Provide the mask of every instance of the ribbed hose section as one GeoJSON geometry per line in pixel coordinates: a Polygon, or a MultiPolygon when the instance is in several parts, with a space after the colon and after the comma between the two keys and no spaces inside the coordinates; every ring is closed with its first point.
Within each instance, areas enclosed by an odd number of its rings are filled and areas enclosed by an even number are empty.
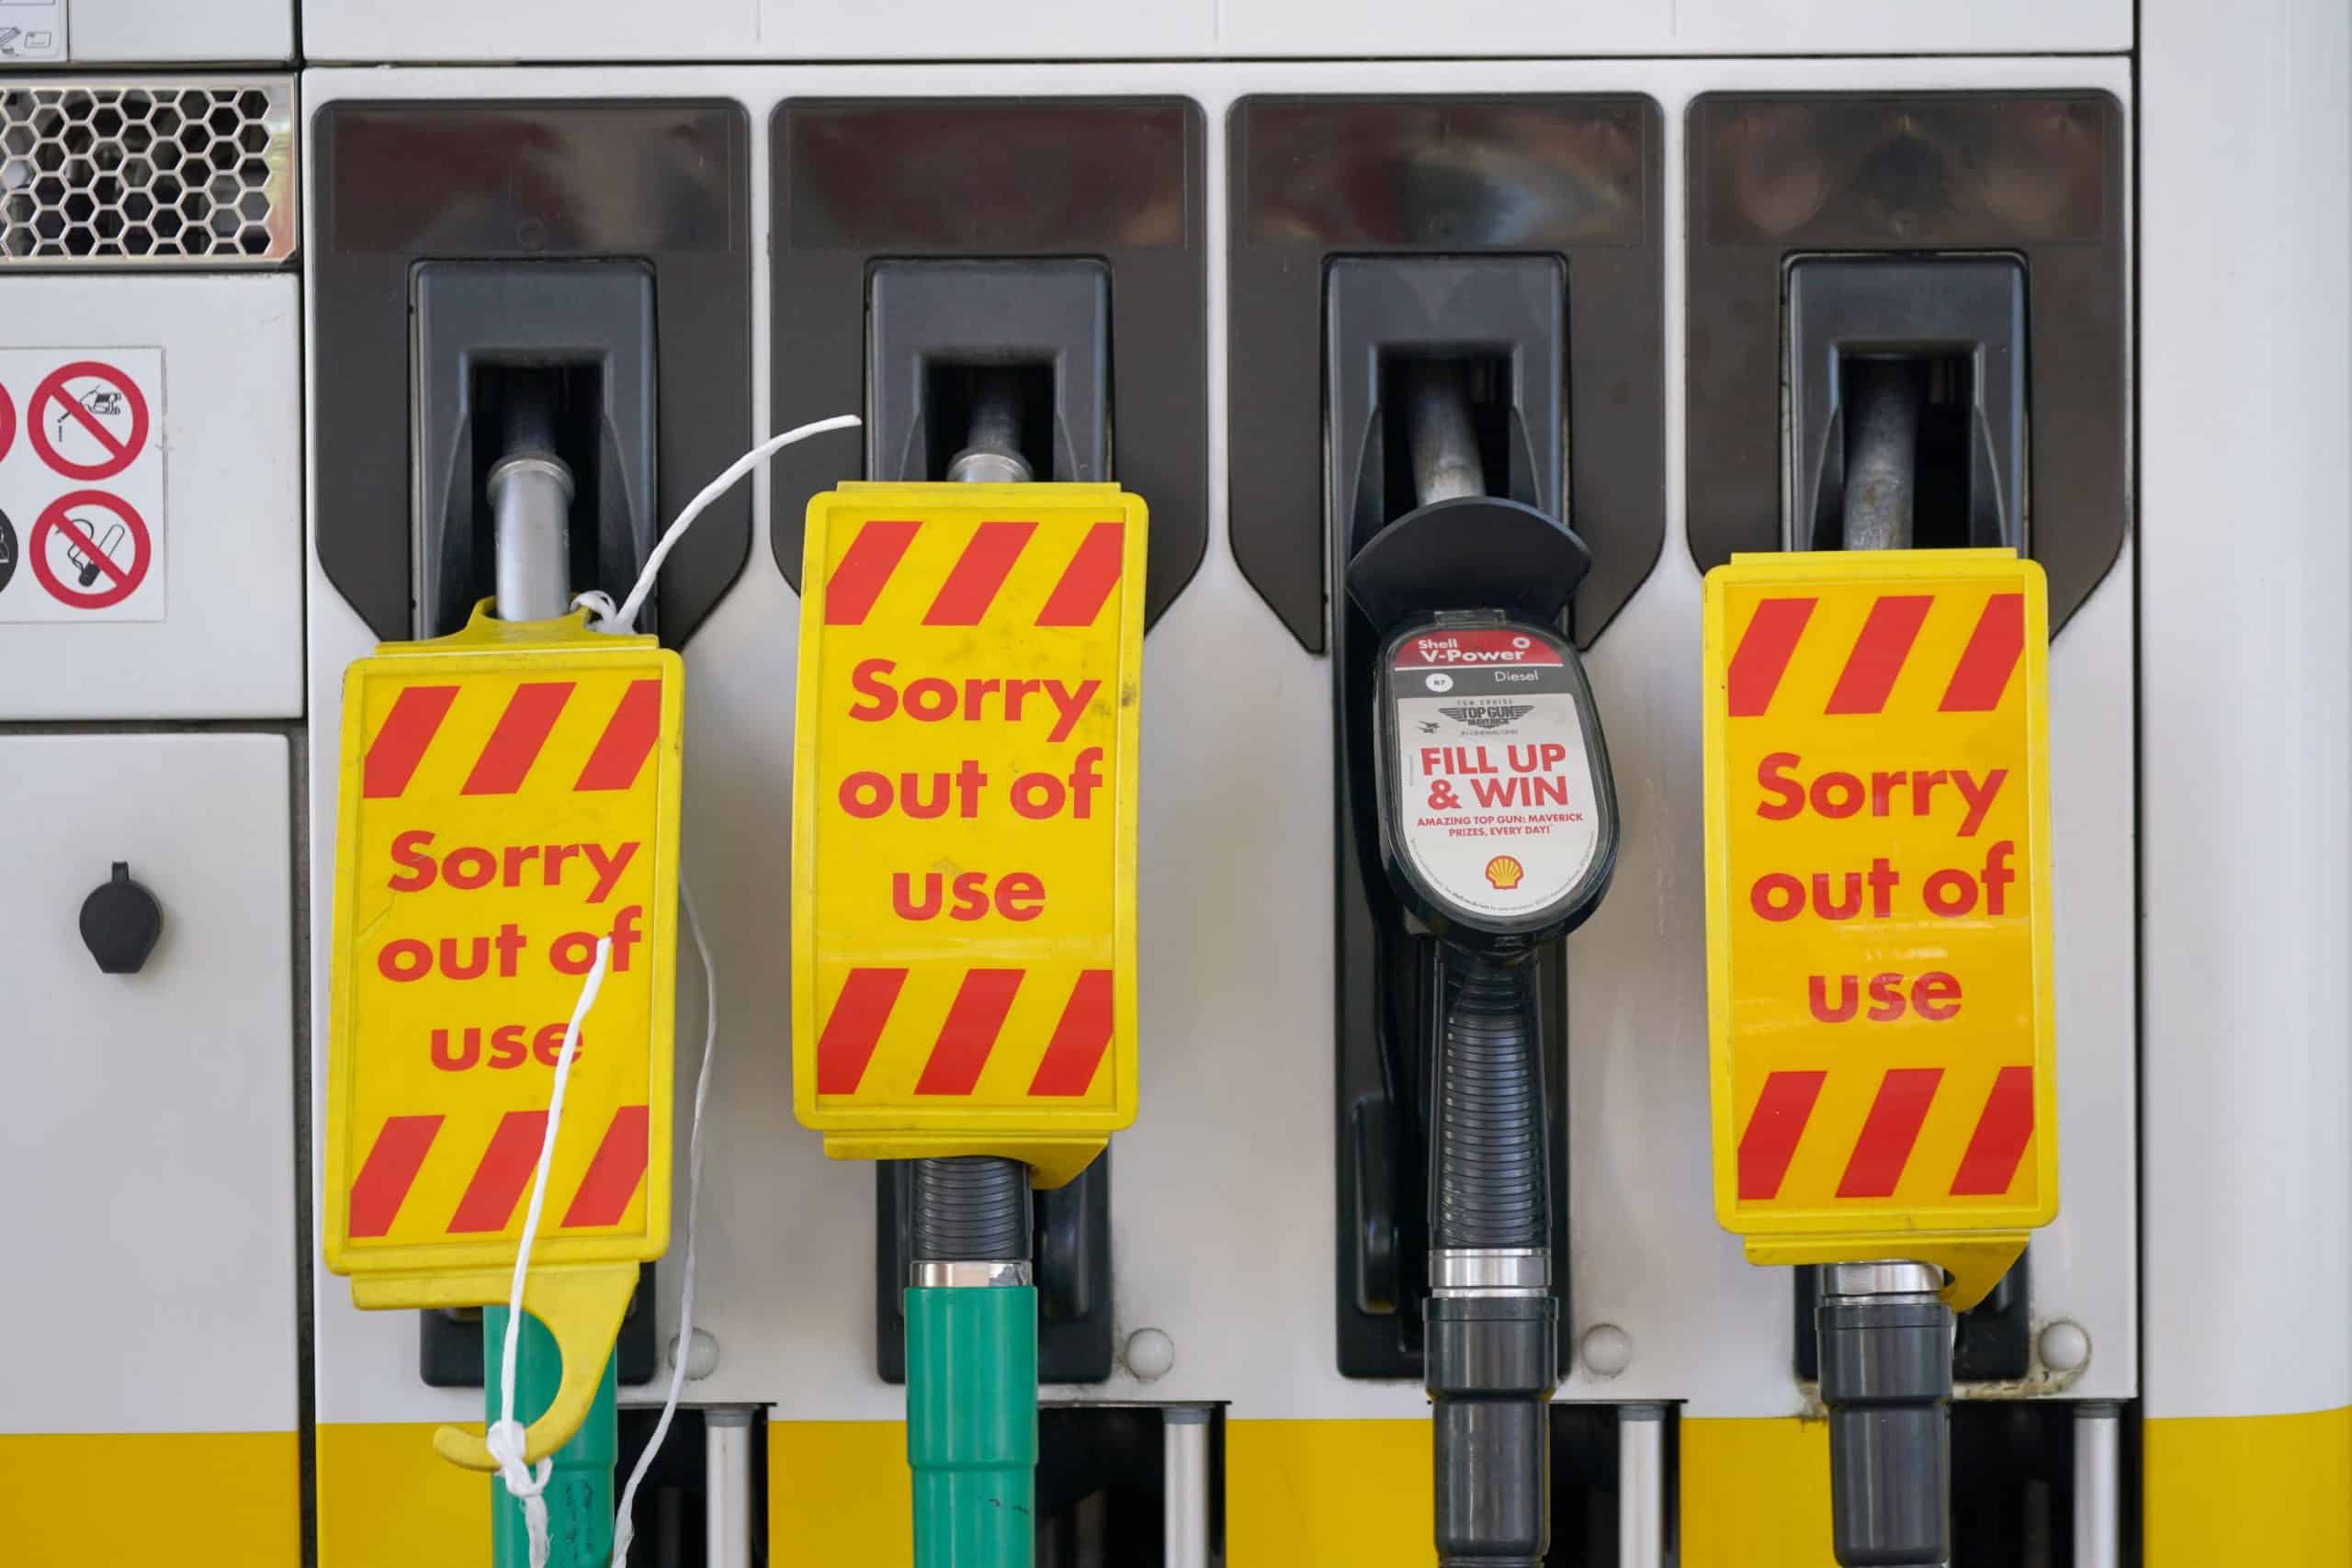
{"type": "Polygon", "coordinates": [[[1029,1259],[1031,1253],[1030,1190],[1028,1168],[1017,1161],[991,1156],[956,1156],[913,1161],[910,1234],[911,1258],[916,1261],[1011,1261],[1029,1259]]]}
{"type": "Polygon", "coordinates": [[[1447,1004],[1439,1072],[1433,1247],[1440,1248],[1544,1248],[1550,1245],[1543,1085],[1530,992],[1535,966],[1532,959],[1507,964],[1450,949],[1446,956],[1447,1004]]]}
{"type": "MultiPolygon", "coordinates": [[[[1441,1288],[1427,1308],[1426,1384],[1432,1401],[1435,1543],[1441,1568],[1539,1568],[1549,1541],[1549,1398],[1556,1382],[1558,1302],[1545,1290],[1521,1287],[1508,1293],[1456,1294],[1441,1288]]],[[[1532,991],[1538,967],[1531,958],[1504,962],[1450,947],[1445,954],[1445,1021],[1436,1073],[1432,1253],[1472,1249],[1549,1251],[1550,1240],[1544,1101],[1532,991]]]]}

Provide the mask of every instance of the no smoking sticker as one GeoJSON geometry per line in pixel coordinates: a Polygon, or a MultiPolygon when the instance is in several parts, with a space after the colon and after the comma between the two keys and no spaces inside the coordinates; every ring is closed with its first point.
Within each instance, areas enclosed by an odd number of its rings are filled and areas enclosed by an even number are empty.
{"type": "Polygon", "coordinates": [[[160,621],[165,615],[163,355],[152,346],[0,350],[0,512],[13,520],[0,576],[0,622],[160,621]]]}
{"type": "Polygon", "coordinates": [[[91,490],[62,496],[44,511],[35,527],[30,549],[32,571],[55,601],[73,609],[103,610],[123,603],[139,590],[148,572],[154,552],[146,521],[125,502],[105,491],[91,490]]]}

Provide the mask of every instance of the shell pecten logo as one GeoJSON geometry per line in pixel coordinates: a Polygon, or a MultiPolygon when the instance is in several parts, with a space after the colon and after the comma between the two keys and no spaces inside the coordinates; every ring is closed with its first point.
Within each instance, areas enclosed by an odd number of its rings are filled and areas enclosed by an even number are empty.
{"type": "Polygon", "coordinates": [[[1485,875],[1492,886],[1498,890],[1508,891],[1516,887],[1524,877],[1524,867],[1514,856],[1504,854],[1491,858],[1484,868],[1485,875]]]}

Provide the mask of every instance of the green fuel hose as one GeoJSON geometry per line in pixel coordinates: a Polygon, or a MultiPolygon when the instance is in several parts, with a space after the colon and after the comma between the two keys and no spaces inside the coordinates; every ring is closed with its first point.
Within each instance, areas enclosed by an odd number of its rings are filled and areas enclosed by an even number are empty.
{"type": "Polygon", "coordinates": [[[1029,1172],[1016,1161],[978,1156],[920,1160],[913,1167],[910,1238],[914,1274],[905,1293],[908,1456],[912,1478],[914,1568],[1030,1568],[1035,1557],[1035,1472],[1037,1450],[1037,1301],[1030,1272],[1029,1172]]]}
{"type": "Polygon", "coordinates": [[[1036,1385],[1036,1293],[1033,1286],[912,1288],[906,1290],[908,1455],[912,1476],[914,1568],[1030,1568],[1035,1551],[1034,1494],[1037,1443],[1036,1385]]]}
{"type": "MultiPolygon", "coordinates": [[[[598,1393],[580,1430],[552,1456],[552,1469],[543,1497],[548,1510],[549,1568],[606,1568],[611,1557],[614,1512],[614,1469],[617,1455],[616,1365],[608,1355],[598,1393]]],[[[526,1314],[517,1355],[514,1417],[526,1427],[544,1414],[561,1382],[561,1357],[553,1337],[544,1325],[526,1314]]],[[[490,1481],[494,1568],[529,1568],[528,1539],[523,1506],[493,1475],[490,1481]]],[[[502,1350],[509,1311],[505,1307],[483,1308],[484,1383],[488,1421],[500,1420],[502,1402],[502,1350]]]]}

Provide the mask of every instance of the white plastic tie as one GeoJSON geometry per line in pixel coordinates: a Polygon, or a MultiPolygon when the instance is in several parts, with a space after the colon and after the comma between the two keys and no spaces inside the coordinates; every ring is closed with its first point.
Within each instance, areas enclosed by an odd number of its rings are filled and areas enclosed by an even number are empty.
{"type": "Polygon", "coordinates": [[[521,1424],[508,1417],[492,1424],[487,1431],[486,1445],[499,1463],[501,1478],[510,1495],[521,1502],[525,1516],[530,1568],[545,1568],[551,1552],[548,1509],[543,1495],[551,1474],[552,1459],[541,1459],[535,1472],[524,1463],[526,1431],[521,1424]]]}
{"type": "MultiPolygon", "coordinates": [[[[671,1429],[681,1397],[692,1343],[699,1195],[704,1160],[705,1111],[712,1074],[718,1018],[716,969],[684,874],[679,886],[681,907],[704,971],[706,985],[706,1030],[690,1122],[685,1244],[678,1331],[672,1351],[672,1374],[655,1428],[639,1454],[616,1505],[611,1568],[625,1568],[633,1536],[631,1515],[635,1496],[671,1429]]],[[[617,605],[601,590],[575,594],[572,605],[591,611],[593,629],[616,635],[631,635],[665,558],[691,524],[738,481],[780,450],[816,434],[860,426],[859,415],[841,415],[797,426],[755,446],[704,487],[681,511],[657,542],[626,600],[617,605]]],[[[531,1568],[545,1568],[545,1506],[532,1494],[521,1493],[502,1457],[509,1490],[525,1498],[526,1525],[537,1509],[531,1568]]],[[[548,1140],[542,1153],[539,1177],[543,1185],[553,1140],[555,1112],[551,1108],[548,1140]]],[[[542,1461],[540,1484],[548,1465],[542,1461]]]]}
{"type": "Polygon", "coordinates": [[[557,1059],[544,1134],[513,1271],[502,1356],[501,1416],[486,1431],[486,1447],[498,1463],[505,1490],[523,1505],[531,1568],[546,1568],[550,1553],[548,1517],[543,1494],[552,1471],[552,1459],[541,1459],[535,1472],[524,1464],[525,1429],[514,1418],[516,1376],[528,1264],[541,1219],[552,1156],[560,1133],[564,1097],[582,1024],[594,1005],[606,971],[610,952],[610,938],[599,939],[557,1059]]]}
{"type": "Polygon", "coordinates": [[[665,558],[691,523],[741,479],[778,451],[811,436],[832,431],[857,427],[863,423],[858,415],[842,415],[806,423],[772,437],[752,448],[714,479],[684,507],[655,545],[628,596],[616,608],[608,595],[594,590],[573,596],[572,605],[594,611],[594,630],[623,635],[633,633],[646,599],[650,596],[665,558]]]}
{"type": "Polygon", "coordinates": [[[678,1329],[672,1351],[672,1371],[664,1403],[651,1436],[639,1456],[618,1500],[613,1528],[612,1568],[625,1568],[633,1533],[631,1516],[635,1495],[670,1430],[681,1397],[692,1341],[695,1272],[696,1226],[704,1157],[705,1109],[711,1080],[718,1026],[718,991],[715,967],[689,891],[682,876],[679,892],[686,924],[703,966],[706,981],[706,1033],[696,1081],[690,1128],[684,1258],[678,1329]]]}

